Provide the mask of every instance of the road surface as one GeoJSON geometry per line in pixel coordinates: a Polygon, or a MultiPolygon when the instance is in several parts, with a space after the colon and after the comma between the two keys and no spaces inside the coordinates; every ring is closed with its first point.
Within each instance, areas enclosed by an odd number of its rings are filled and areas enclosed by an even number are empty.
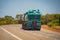
{"type": "Polygon", "coordinates": [[[40,31],[36,30],[24,30],[22,29],[22,25],[20,24],[15,24],[11,25],[1,25],[0,28],[0,40],[60,40],[60,33],[50,31],[42,29],[40,31]]]}

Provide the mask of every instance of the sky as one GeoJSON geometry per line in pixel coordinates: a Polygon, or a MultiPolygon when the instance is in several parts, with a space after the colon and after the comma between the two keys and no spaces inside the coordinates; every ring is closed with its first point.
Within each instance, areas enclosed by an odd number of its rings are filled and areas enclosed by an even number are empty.
{"type": "Polygon", "coordinates": [[[35,10],[39,9],[42,15],[43,13],[43,15],[49,13],[49,14],[54,13],[60,13],[60,0],[0,0],[0,17],[5,17],[3,16],[8,15],[14,17],[17,15],[15,14],[23,14],[29,10],[35,10]]]}

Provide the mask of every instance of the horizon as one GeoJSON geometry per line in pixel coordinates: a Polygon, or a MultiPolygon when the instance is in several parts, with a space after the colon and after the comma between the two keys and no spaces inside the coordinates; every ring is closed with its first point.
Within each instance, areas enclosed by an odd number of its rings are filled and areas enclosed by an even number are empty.
{"type": "Polygon", "coordinates": [[[4,17],[6,15],[11,16],[15,18],[16,14],[23,14],[31,9],[34,10],[35,10],[39,9],[42,15],[44,15],[48,13],[49,14],[59,13],[60,15],[60,0],[0,0],[0,17],[4,17]]]}

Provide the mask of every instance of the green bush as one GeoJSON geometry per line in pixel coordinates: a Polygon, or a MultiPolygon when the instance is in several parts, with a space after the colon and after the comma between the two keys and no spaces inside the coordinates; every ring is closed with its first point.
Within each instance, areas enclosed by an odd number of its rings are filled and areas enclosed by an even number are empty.
{"type": "Polygon", "coordinates": [[[57,19],[58,20],[54,20],[48,23],[47,25],[51,27],[52,26],[59,26],[59,20],[57,19]]]}
{"type": "Polygon", "coordinates": [[[44,22],[45,21],[41,20],[41,24],[44,24],[44,22]]]}
{"type": "Polygon", "coordinates": [[[5,24],[4,25],[7,23],[5,21],[1,21],[0,24],[1,25],[5,24]]]}
{"type": "Polygon", "coordinates": [[[16,20],[15,19],[14,24],[19,24],[18,20],[16,20]]]}
{"type": "Polygon", "coordinates": [[[51,27],[53,23],[51,22],[47,23],[48,26],[51,27]]]}

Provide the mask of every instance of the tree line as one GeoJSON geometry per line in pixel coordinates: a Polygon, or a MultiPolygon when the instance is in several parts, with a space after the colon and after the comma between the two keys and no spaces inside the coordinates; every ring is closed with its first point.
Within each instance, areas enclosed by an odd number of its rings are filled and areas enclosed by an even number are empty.
{"type": "Polygon", "coordinates": [[[19,23],[17,19],[16,21],[12,16],[5,16],[1,18],[0,19],[0,25],[12,24],[18,24],[19,23]]]}
{"type": "Polygon", "coordinates": [[[48,25],[48,27],[52,27],[56,29],[60,29],[60,14],[48,14],[44,15],[41,15],[41,24],[44,25],[48,25]]]}
{"type": "Polygon", "coordinates": [[[42,15],[41,18],[41,24],[46,24],[50,26],[60,26],[60,14],[45,14],[47,15],[42,15]]]}
{"type": "MultiPolygon", "coordinates": [[[[58,14],[56,13],[56,14],[46,14],[46,15],[41,15],[41,23],[43,26],[45,24],[51,27],[51,26],[60,26],[60,14],[58,14]]],[[[17,14],[15,18],[13,18],[12,16],[4,16],[3,18],[0,18],[0,25],[3,25],[3,24],[21,24],[23,22],[23,14],[17,14]],[[15,19],[16,18],[16,19],[15,19]]]]}

